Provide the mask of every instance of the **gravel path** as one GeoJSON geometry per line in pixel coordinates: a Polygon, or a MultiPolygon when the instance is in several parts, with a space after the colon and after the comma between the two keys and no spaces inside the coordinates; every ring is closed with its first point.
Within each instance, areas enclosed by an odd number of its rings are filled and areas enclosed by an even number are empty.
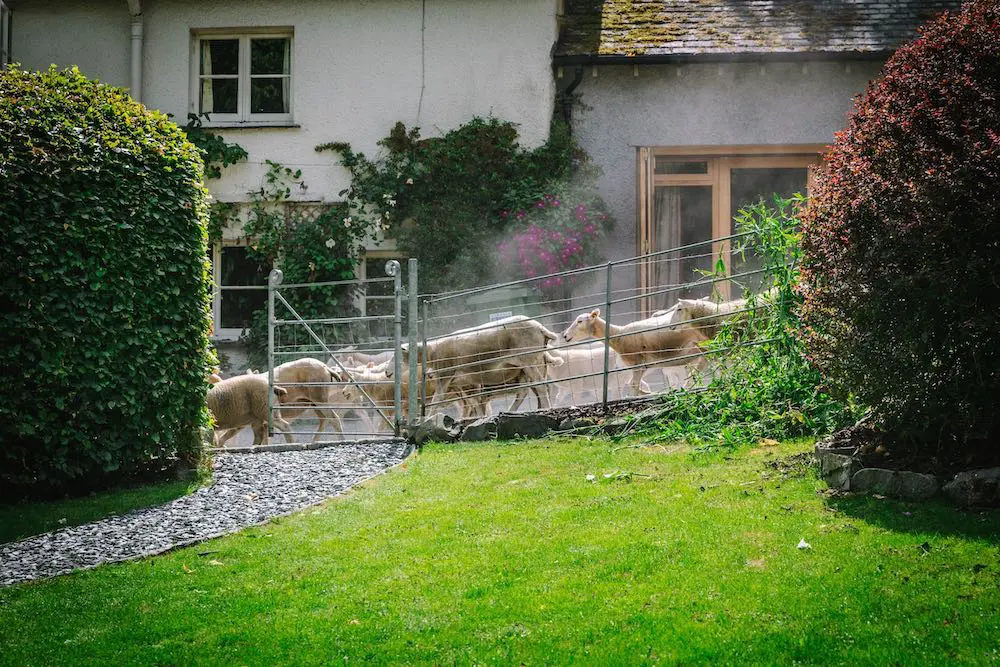
{"type": "Polygon", "coordinates": [[[405,441],[374,443],[342,443],[316,450],[246,454],[217,454],[212,484],[164,505],[139,510],[87,524],[58,530],[0,546],[0,585],[8,585],[155,554],[256,525],[314,504],[337,494],[403,461],[410,451],[405,441]]]}

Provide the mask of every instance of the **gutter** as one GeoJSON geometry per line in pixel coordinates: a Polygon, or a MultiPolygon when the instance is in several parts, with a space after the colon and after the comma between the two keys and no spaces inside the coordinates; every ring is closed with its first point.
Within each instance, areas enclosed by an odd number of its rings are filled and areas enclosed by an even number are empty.
{"type": "Polygon", "coordinates": [[[895,50],[879,50],[873,51],[772,52],[706,53],[627,55],[604,55],[592,54],[570,55],[554,55],[552,59],[553,67],[570,66],[684,64],[744,62],[758,63],[763,62],[845,61],[885,61],[895,50]]]}
{"type": "Polygon", "coordinates": [[[144,23],[142,16],[141,0],[128,0],[129,11],[131,19],[130,27],[131,37],[130,66],[130,93],[133,100],[140,101],[142,94],[143,64],[144,23]]]}

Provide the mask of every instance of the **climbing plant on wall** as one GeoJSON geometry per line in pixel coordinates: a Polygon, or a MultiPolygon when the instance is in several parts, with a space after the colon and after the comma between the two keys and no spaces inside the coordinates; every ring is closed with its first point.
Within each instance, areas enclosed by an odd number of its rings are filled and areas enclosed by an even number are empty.
{"type": "MultiPolygon", "coordinates": [[[[421,138],[419,128],[407,128],[399,122],[379,144],[380,153],[372,158],[353,150],[348,143],[328,143],[317,147],[317,151],[332,150],[340,154],[342,164],[352,173],[351,185],[343,191],[352,216],[368,221],[384,234],[394,238],[400,251],[421,261],[421,291],[442,291],[487,283],[510,275],[499,271],[495,261],[497,244],[527,224],[511,212],[532,210],[541,201],[550,201],[554,194],[573,190],[573,206],[582,204],[586,210],[605,210],[595,187],[598,171],[574,142],[565,124],[553,124],[548,142],[532,150],[520,146],[515,124],[493,118],[476,118],[440,137],[421,138]]],[[[595,230],[605,231],[613,222],[606,216],[595,230]]]]}

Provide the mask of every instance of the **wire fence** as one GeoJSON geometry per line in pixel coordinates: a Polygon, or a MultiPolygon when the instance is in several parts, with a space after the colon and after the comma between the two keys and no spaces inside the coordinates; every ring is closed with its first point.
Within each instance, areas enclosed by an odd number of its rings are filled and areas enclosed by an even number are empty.
{"type": "Polygon", "coordinates": [[[721,244],[734,242],[744,235],[735,235],[605,264],[443,294],[417,295],[417,260],[409,260],[409,285],[403,286],[398,263],[386,269],[390,278],[331,283],[283,285],[273,271],[269,288],[269,384],[288,391],[279,397],[268,391],[270,428],[279,428],[274,441],[298,442],[370,439],[398,435],[424,417],[442,412],[460,420],[504,412],[612,403],[624,399],[637,400],[671,391],[694,390],[704,386],[727,354],[737,347],[768,342],[755,334],[757,321],[769,316],[770,298],[743,298],[764,285],[767,272],[753,256],[739,261],[738,270],[726,272],[717,260],[721,244]],[[392,314],[323,317],[296,306],[311,303],[299,294],[360,288],[378,282],[392,284],[392,314]],[[707,345],[727,320],[744,333],[727,346],[707,345]]]}
{"type": "Polygon", "coordinates": [[[736,347],[764,343],[745,336],[736,345],[708,350],[705,343],[717,335],[721,321],[741,320],[747,331],[755,331],[754,321],[768,316],[768,298],[744,299],[745,292],[759,291],[768,271],[749,253],[736,262],[740,270],[727,272],[717,261],[722,244],[738,242],[748,235],[739,234],[609,263],[473,289],[423,297],[421,320],[428,373],[443,380],[423,405],[426,415],[459,402],[460,416],[476,416],[503,411],[600,404],[606,408],[609,402],[704,386],[721,357],[736,347]]]}

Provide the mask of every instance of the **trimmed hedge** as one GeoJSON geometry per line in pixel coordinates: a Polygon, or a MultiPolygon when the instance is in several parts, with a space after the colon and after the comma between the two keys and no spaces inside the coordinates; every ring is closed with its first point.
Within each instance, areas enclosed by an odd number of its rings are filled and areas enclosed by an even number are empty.
{"type": "Polygon", "coordinates": [[[4,387],[0,404],[0,487],[5,495],[96,487],[201,457],[200,428],[208,423],[205,405],[206,376],[212,360],[208,338],[210,327],[210,282],[207,259],[207,208],[201,156],[182,131],[162,113],[148,111],[120,89],[88,80],[75,69],[27,72],[11,67],[0,72],[0,227],[5,232],[0,248],[0,381],[4,387]]]}
{"type": "Polygon", "coordinates": [[[1000,275],[1000,3],[980,0],[928,23],[914,42],[901,48],[886,64],[883,76],[870,83],[830,152],[803,226],[803,276],[805,340],[811,359],[842,394],[853,393],[872,409],[878,425],[894,436],[899,447],[919,451],[988,446],[996,451],[1000,426],[1000,412],[996,408],[1000,387],[1000,290],[996,284],[1000,275]]]}

